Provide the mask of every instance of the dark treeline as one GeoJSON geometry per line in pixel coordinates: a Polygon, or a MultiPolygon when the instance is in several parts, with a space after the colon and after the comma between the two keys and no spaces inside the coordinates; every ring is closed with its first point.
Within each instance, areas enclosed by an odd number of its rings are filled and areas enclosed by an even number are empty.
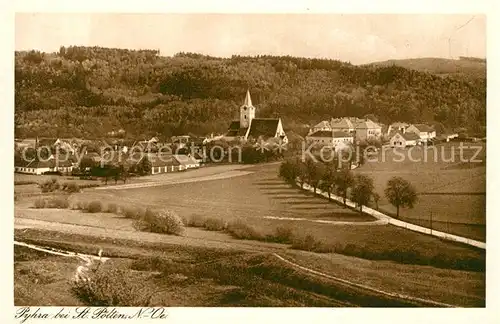
{"type": "Polygon", "coordinates": [[[474,133],[483,132],[486,121],[486,78],[474,78],[452,75],[445,77],[394,66],[357,66],[334,60],[301,58],[286,56],[268,56],[219,58],[191,53],[180,53],[172,57],[162,57],[157,50],[129,50],[92,47],[61,47],[58,53],[15,52],[15,137],[43,136],[48,137],[88,137],[105,136],[110,132],[124,129],[128,137],[168,136],[187,133],[203,135],[225,131],[230,120],[236,117],[247,88],[251,89],[252,96],[259,117],[282,117],[286,128],[291,129],[332,117],[375,115],[383,124],[395,121],[420,122],[440,122],[450,129],[463,127],[474,133]]]}

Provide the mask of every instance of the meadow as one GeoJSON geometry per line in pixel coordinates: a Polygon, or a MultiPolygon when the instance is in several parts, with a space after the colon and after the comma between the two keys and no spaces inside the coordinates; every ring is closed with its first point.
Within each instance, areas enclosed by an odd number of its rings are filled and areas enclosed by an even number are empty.
{"type": "MultiPolygon", "coordinates": [[[[401,219],[418,225],[431,226],[435,229],[484,241],[486,236],[486,148],[484,143],[468,143],[468,145],[482,147],[479,155],[475,158],[484,162],[461,162],[459,158],[458,143],[448,143],[438,145],[434,148],[438,151],[438,157],[435,161],[431,147],[427,153],[428,161],[424,160],[424,149],[420,147],[415,148],[410,154],[415,159],[421,159],[420,163],[407,160],[400,162],[402,153],[408,155],[408,149],[391,150],[385,151],[385,158],[380,151],[376,160],[369,161],[353,172],[368,175],[374,179],[375,190],[380,194],[379,210],[392,215],[396,215],[396,209],[388,202],[383,193],[388,180],[394,176],[399,176],[411,182],[415,187],[419,195],[417,203],[413,209],[401,209],[400,214],[401,219]],[[453,157],[454,161],[446,162],[453,157]]],[[[463,158],[468,159],[475,155],[476,149],[464,149],[463,158]]]]}

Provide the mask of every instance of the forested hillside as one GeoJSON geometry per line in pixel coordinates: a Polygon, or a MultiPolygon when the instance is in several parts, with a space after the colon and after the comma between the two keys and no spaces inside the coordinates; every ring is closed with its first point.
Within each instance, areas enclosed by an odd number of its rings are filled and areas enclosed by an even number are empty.
{"type": "Polygon", "coordinates": [[[427,72],[442,75],[452,75],[471,79],[474,78],[486,78],[486,60],[472,57],[461,57],[458,59],[430,58],[402,59],[398,60],[391,60],[380,62],[371,63],[371,65],[378,66],[389,66],[394,65],[423,72],[427,72]]]}
{"type": "Polygon", "coordinates": [[[226,130],[230,120],[236,117],[246,91],[249,87],[259,117],[281,116],[286,129],[297,129],[302,125],[311,124],[330,117],[375,115],[380,122],[387,123],[394,121],[420,122],[439,122],[448,128],[464,127],[473,132],[482,132],[486,119],[486,81],[484,77],[471,78],[459,75],[444,77],[395,66],[357,66],[333,60],[311,59],[273,56],[218,58],[182,52],[172,57],[162,57],[154,50],[135,51],[94,47],[62,47],[58,53],[15,52],[15,137],[64,137],[71,136],[96,138],[123,128],[127,137],[169,136],[189,132],[201,135],[226,130]]]}

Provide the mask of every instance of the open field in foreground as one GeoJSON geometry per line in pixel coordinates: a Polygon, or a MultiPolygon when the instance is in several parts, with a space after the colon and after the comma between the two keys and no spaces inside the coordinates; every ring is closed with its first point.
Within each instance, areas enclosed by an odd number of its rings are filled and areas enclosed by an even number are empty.
{"type": "MultiPolygon", "coordinates": [[[[475,159],[485,161],[481,163],[464,163],[459,161],[458,146],[457,142],[438,145],[434,149],[428,148],[428,159],[425,163],[423,147],[417,147],[409,154],[408,149],[390,150],[385,152],[385,158],[380,152],[376,161],[369,162],[354,171],[360,173],[368,175],[374,179],[375,189],[382,197],[379,203],[379,209],[395,216],[396,210],[386,199],[383,193],[388,180],[394,176],[399,176],[411,182],[416,188],[419,194],[418,201],[413,209],[403,209],[399,211],[401,219],[420,225],[429,226],[432,218],[432,227],[435,229],[484,241],[486,236],[486,151],[484,143],[470,143],[469,145],[477,146],[483,148],[475,159]],[[402,153],[407,157],[411,154],[414,159],[421,159],[421,162],[413,162],[406,159],[400,162],[402,153]],[[438,151],[438,159],[434,160],[433,155],[434,150],[438,151]],[[454,162],[447,162],[452,156],[456,156],[454,162]]],[[[464,149],[463,159],[471,158],[478,149],[464,149]]]]}
{"type": "MultiPolygon", "coordinates": [[[[476,272],[454,271],[421,266],[402,265],[381,261],[376,262],[338,255],[319,255],[312,252],[273,250],[256,253],[243,252],[230,249],[213,249],[157,243],[148,243],[141,240],[119,240],[25,229],[16,231],[15,240],[85,253],[94,253],[98,247],[104,248],[104,256],[113,258],[102,269],[112,269],[123,275],[119,278],[111,277],[124,285],[129,284],[128,280],[141,282],[141,289],[129,289],[125,295],[113,289],[106,290],[107,295],[117,295],[132,304],[140,294],[155,292],[149,305],[190,306],[315,306],[321,307],[352,306],[422,306],[426,303],[391,297],[385,293],[407,295],[458,306],[484,307],[484,274],[476,272]],[[339,279],[359,282],[375,290],[368,290],[340,282],[339,279]],[[304,266],[329,276],[315,275],[296,267],[304,266]],[[280,257],[293,262],[294,266],[276,257],[276,252],[280,257]],[[373,292],[381,290],[385,294],[373,292]]],[[[71,278],[78,263],[70,258],[49,255],[20,247],[15,247],[15,305],[39,305],[48,306],[89,304],[71,292],[71,278]]]]}

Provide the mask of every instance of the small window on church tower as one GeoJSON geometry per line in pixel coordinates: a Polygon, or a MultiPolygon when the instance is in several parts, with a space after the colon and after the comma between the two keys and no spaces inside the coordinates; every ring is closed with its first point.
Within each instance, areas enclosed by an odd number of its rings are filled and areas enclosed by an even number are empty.
{"type": "Polygon", "coordinates": [[[248,116],[244,115],[244,119],[247,119],[247,117],[248,116]]]}

